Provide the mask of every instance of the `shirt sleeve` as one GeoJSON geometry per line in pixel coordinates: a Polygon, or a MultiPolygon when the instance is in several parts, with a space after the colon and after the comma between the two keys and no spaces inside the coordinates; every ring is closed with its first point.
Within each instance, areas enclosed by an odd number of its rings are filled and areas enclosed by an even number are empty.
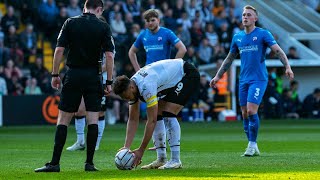
{"type": "Polygon", "coordinates": [[[157,93],[157,88],[154,84],[156,83],[148,83],[148,81],[146,82],[142,85],[142,90],[141,94],[146,102],[147,106],[147,108],[151,107],[157,104],[158,104],[157,93]]]}
{"type": "Polygon", "coordinates": [[[236,35],[234,35],[232,39],[232,40],[230,48],[230,52],[233,53],[237,53],[238,51],[238,45],[236,43],[236,38],[237,40],[236,35]]]}
{"type": "Polygon", "coordinates": [[[269,31],[265,30],[264,33],[264,37],[263,35],[264,39],[263,38],[265,45],[266,43],[268,47],[273,46],[271,45],[277,44],[277,43],[274,38],[273,36],[269,31]]]}
{"type": "Polygon", "coordinates": [[[180,39],[172,32],[174,31],[168,30],[167,35],[168,33],[168,39],[171,44],[174,45],[180,41],[180,39]]]}
{"type": "Polygon", "coordinates": [[[134,46],[139,49],[139,48],[143,46],[142,40],[143,40],[145,32],[143,32],[139,34],[135,42],[134,41],[134,46]]]}
{"type": "Polygon", "coordinates": [[[57,43],[56,46],[59,47],[67,47],[68,43],[68,38],[67,34],[68,30],[68,25],[70,21],[70,19],[67,19],[64,23],[60,31],[57,39],[57,43]]]}

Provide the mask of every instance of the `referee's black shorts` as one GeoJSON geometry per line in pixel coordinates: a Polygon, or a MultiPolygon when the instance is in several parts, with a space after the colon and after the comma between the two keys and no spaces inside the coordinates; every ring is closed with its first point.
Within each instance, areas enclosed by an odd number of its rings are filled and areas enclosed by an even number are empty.
{"type": "Polygon", "coordinates": [[[85,67],[87,68],[72,68],[68,69],[62,81],[62,89],[60,97],[59,109],[66,112],[77,112],[81,101],[82,95],[85,103],[86,111],[99,112],[101,109],[101,99],[103,95],[103,90],[101,76],[98,72],[98,68],[91,68],[85,67]]]}

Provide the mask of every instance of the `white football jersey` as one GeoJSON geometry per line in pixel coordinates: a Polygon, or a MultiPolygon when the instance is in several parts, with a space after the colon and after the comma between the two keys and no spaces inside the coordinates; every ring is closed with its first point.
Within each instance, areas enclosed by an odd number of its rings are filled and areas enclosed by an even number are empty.
{"type": "Polygon", "coordinates": [[[140,94],[146,102],[148,108],[158,103],[157,94],[163,90],[174,87],[184,76],[183,64],[184,64],[182,59],[166,59],[168,60],[163,60],[152,63],[142,68],[133,75],[131,79],[135,82],[139,90],[140,94]]]}

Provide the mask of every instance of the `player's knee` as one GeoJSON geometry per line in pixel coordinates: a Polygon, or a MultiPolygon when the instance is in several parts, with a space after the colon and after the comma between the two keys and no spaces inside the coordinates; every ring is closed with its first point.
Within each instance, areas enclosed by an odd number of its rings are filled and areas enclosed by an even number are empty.
{"type": "Polygon", "coordinates": [[[247,108],[247,115],[246,113],[247,117],[253,115],[257,113],[258,112],[254,110],[249,108],[248,110],[247,108]]]}

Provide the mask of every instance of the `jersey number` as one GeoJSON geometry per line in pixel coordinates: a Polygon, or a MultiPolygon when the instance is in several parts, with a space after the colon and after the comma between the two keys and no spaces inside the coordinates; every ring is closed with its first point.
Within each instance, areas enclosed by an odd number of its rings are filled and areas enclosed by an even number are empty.
{"type": "Polygon", "coordinates": [[[175,92],[177,95],[178,96],[183,87],[183,83],[181,82],[179,83],[178,83],[177,87],[175,91],[175,92]]]}
{"type": "Polygon", "coordinates": [[[105,105],[106,103],[106,97],[104,95],[101,100],[101,105],[105,105]]]}

